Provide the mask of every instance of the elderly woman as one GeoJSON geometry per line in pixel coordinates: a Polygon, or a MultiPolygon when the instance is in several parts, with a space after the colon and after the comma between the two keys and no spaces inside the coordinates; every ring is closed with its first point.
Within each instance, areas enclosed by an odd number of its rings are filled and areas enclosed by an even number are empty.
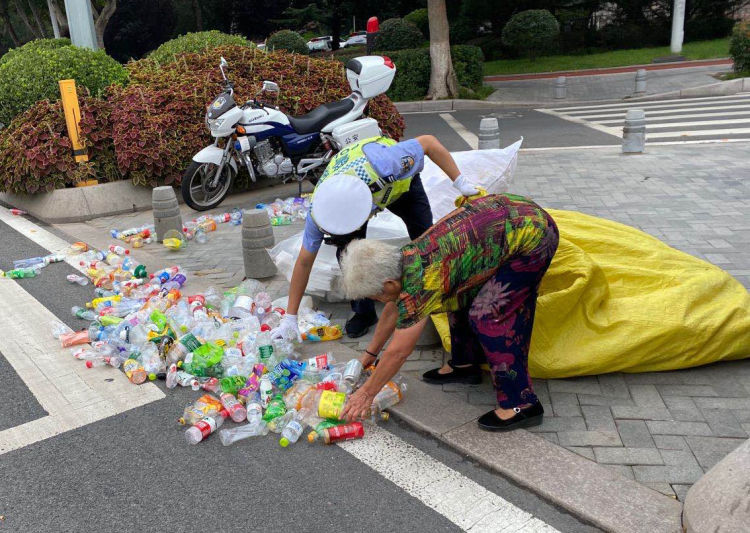
{"type": "Polygon", "coordinates": [[[430,315],[447,311],[451,332],[451,359],[444,367],[424,373],[424,381],[437,384],[456,382],[477,383],[481,381],[480,363],[489,362],[499,407],[478,418],[479,428],[490,431],[502,431],[541,424],[544,411],[534,392],[528,370],[528,355],[539,285],[556,251],[559,237],[555,222],[541,207],[522,197],[506,194],[485,196],[468,202],[442,219],[418,238],[400,249],[379,241],[357,240],[349,244],[341,261],[343,283],[349,298],[369,297],[387,303],[372,340],[360,359],[365,366],[373,363],[388,340],[392,337],[374,372],[346,404],[344,415],[350,420],[365,416],[375,395],[397,372],[411,353],[430,315]]]}

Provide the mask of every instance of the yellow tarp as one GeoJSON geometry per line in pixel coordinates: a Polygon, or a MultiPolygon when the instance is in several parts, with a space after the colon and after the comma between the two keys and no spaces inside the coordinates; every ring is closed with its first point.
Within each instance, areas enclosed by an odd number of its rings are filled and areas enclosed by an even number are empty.
{"type": "MultiPolygon", "coordinates": [[[[721,360],[739,359],[750,356],[750,296],[745,288],[727,273],[709,263],[674,249],[657,239],[632,227],[575,212],[549,209],[560,230],[560,245],[540,289],[529,360],[531,376],[541,378],[557,378],[613,372],[643,372],[668,370],[697,366],[721,360]]],[[[450,350],[450,339],[445,314],[433,317],[446,349],[450,350]]]]}

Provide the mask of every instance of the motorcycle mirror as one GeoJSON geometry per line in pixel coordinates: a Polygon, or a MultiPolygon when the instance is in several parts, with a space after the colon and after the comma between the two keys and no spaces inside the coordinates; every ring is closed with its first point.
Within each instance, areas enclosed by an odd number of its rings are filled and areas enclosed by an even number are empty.
{"type": "Polygon", "coordinates": [[[280,92],[280,89],[277,83],[269,81],[264,81],[262,87],[262,91],[269,92],[280,92]]]}
{"type": "Polygon", "coordinates": [[[222,67],[226,67],[228,66],[228,62],[226,60],[223,56],[221,56],[220,61],[220,63],[222,67]]]}
{"type": "Polygon", "coordinates": [[[226,67],[228,67],[228,63],[225,58],[221,55],[220,66],[220,70],[222,74],[223,79],[227,82],[227,78],[225,74],[224,69],[226,67]]]}

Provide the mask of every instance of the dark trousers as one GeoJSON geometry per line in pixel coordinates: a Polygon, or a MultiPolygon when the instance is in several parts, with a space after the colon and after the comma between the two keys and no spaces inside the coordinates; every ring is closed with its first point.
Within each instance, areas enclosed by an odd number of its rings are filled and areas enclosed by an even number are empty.
{"type": "MultiPolygon", "coordinates": [[[[412,178],[409,190],[386,208],[404,221],[410,238],[414,240],[432,226],[432,214],[428,198],[425,192],[419,174],[412,178]]],[[[337,246],[337,257],[340,261],[341,254],[347,245],[353,240],[366,238],[367,221],[361,228],[350,234],[342,236],[334,236],[325,242],[337,246]]],[[[375,314],[374,302],[369,299],[359,299],[351,302],[351,309],[358,314],[375,314]]]]}

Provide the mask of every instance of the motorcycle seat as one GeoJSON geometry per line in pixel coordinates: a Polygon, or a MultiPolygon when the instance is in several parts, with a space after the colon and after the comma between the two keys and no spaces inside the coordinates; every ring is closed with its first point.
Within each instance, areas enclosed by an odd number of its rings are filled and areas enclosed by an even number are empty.
{"type": "Polygon", "coordinates": [[[321,105],[304,115],[296,117],[288,116],[290,124],[295,131],[300,134],[306,134],[320,131],[325,125],[343,116],[353,109],[354,105],[354,101],[350,98],[346,98],[341,100],[321,105]]]}

